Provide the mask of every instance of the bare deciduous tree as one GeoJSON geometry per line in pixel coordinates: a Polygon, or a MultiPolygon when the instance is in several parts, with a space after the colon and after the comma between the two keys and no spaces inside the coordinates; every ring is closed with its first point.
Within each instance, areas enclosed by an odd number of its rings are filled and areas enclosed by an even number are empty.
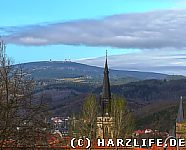
{"type": "Polygon", "coordinates": [[[98,111],[98,105],[96,100],[96,96],[92,94],[89,94],[85,99],[84,104],[83,102],[82,112],[80,116],[76,121],[74,130],[77,131],[77,136],[82,137],[87,137],[91,138],[91,139],[96,137],[96,130],[97,126],[96,122],[98,111]]]}
{"type": "Polygon", "coordinates": [[[126,136],[131,134],[133,130],[134,126],[134,122],[132,116],[132,114],[131,113],[127,111],[126,102],[127,101],[123,98],[118,96],[112,96],[111,103],[111,114],[114,120],[114,138],[121,138],[126,137],[126,136]]]}
{"type": "Polygon", "coordinates": [[[33,94],[35,84],[33,80],[29,78],[27,74],[23,72],[23,69],[18,67],[12,67],[10,59],[6,56],[5,51],[5,45],[1,41],[0,48],[0,148],[7,146],[10,147],[14,147],[18,146],[23,147],[34,147],[38,144],[47,144],[46,137],[47,123],[46,125],[45,119],[46,115],[45,111],[45,107],[42,102],[37,100],[39,99],[34,99],[33,94]]]}

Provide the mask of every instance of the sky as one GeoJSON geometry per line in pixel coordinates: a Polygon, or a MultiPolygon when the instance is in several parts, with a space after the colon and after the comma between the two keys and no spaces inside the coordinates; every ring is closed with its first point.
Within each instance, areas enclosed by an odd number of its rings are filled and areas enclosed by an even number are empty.
{"type": "Polygon", "coordinates": [[[108,50],[109,60],[109,67],[113,69],[144,71],[157,72],[171,74],[179,74],[186,75],[186,13],[186,2],[182,0],[108,0],[57,0],[53,1],[41,0],[8,0],[4,1],[2,0],[0,6],[0,33],[1,39],[7,44],[7,55],[16,63],[21,63],[37,61],[46,61],[50,60],[57,61],[62,61],[66,59],[73,61],[96,66],[103,66],[106,48],[108,50]]]}

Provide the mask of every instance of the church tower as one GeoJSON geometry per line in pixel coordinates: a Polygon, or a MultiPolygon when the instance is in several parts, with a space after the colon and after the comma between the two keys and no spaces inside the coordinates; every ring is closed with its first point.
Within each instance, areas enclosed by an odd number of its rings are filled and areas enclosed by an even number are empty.
{"type": "Polygon", "coordinates": [[[97,138],[112,138],[113,136],[113,117],[111,115],[111,92],[110,88],[109,73],[107,58],[107,50],[106,52],[106,58],[104,70],[103,85],[103,87],[101,95],[101,100],[100,98],[101,104],[101,109],[100,116],[97,117],[97,138]]]}
{"type": "Polygon", "coordinates": [[[183,99],[181,96],[180,101],[177,117],[176,122],[179,123],[183,122],[184,120],[184,114],[183,103],[183,99]]]}
{"type": "Polygon", "coordinates": [[[183,100],[181,96],[180,101],[177,117],[176,122],[176,137],[179,138],[186,138],[186,123],[184,119],[184,115],[183,100]]]}

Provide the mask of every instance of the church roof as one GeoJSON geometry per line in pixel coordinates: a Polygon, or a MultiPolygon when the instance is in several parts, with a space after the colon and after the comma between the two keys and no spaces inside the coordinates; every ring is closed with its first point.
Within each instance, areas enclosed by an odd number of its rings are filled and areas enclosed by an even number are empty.
{"type": "Polygon", "coordinates": [[[184,121],[184,115],[183,102],[182,97],[181,97],[178,111],[176,122],[180,123],[184,121]]]}

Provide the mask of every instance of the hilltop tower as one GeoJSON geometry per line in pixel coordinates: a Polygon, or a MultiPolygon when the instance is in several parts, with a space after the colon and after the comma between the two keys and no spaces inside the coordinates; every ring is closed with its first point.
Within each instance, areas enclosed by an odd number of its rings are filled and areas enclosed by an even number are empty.
{"type": "Polygon", "coordinates": [[[103,88],[100,101],[101,101],[101,109],[100,116],[97,117],[97,138],[106,138],[113,137],[113,117],[111,115],[111,92],[110,88],[109,73],[107,58],[107,50],[106,52],[106,58],[104,71],[103,84],[103,88]]]}
{"type": "Polygon", "coordinates": [[[176,120],[176,137],[179,138],[186,138],[186,123],[184,119],[184,112],[183,103],[183,99],[181,96],[180,101],[177,117],[176,120]]]}

